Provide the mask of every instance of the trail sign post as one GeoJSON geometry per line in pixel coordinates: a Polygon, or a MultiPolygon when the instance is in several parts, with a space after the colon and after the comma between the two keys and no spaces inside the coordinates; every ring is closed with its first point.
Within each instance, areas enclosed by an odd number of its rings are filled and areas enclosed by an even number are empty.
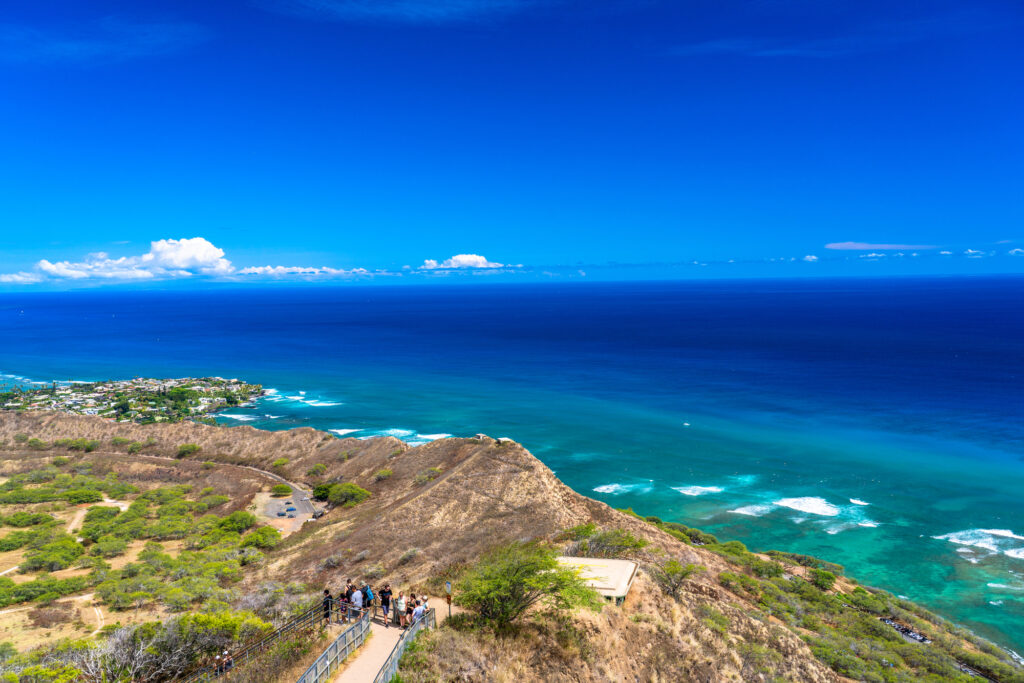
{"type": "Polygon", "coordinates": [[[452,585],[450,581],[445,581],[446,601],[448,605],[448,617],[451,618],[452,589],[452,585]]]}

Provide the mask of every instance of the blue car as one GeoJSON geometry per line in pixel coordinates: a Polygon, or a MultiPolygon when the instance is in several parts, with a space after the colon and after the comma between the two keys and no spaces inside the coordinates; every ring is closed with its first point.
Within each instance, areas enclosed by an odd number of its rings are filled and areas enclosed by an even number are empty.
{"type": "Polygon", "coordinates": [[[293,507],[288,507],[287,506],[286,511],[291,512],[295,512],[297,508],[293,507]]]}
{"type": "Polygon", "coordinates": [[[286,513],[283,511],[279,511],[278,513],[277,511],[277,516],[281,517],[285,516],[286,513]]]}

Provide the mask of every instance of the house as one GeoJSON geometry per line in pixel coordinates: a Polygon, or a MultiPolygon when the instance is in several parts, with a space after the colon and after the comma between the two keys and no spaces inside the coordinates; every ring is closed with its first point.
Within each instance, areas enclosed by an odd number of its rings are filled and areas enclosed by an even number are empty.
{"type": "Polygon", "coordinates": [[[588,585],[608,600],[619,606],[623,603],[637,574],[638,563],[628,560],[596,558],[568,557],[563,556],[556,558],[560,565],[578,569],[580,575],[588,585]]]}

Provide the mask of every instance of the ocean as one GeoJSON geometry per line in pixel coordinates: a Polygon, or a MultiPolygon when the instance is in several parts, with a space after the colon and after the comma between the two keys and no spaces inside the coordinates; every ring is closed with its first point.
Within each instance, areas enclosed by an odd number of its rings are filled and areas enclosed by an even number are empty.
{"type": "Polygon", "coordinates": [[[415,444],[450,435],[508,436],[524,444],[574,490],[614,505],[694,526],[758,550],[780,549],[810,554],[843,564],[860,581],[908,597],[1020,653],[1024,648],[1024,277],[975,278],[700,281],[650,283],[233,288],[145,291],[112,288],[64,293],[0,294],[0,383],[217,375],[242,378],[273,390],[253,405],[222,413],[220,423],[274,429],[311,426],[357,437],[391,434],[415,444]]]}

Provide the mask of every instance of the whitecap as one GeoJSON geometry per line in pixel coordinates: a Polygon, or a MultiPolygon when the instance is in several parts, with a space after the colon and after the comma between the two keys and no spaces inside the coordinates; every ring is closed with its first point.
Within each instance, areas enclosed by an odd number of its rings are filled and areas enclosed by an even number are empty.
{"type": "Polygon", "coordinates": [[[715,486],[701,486],[693,485],[695,486],[671,487],[672,488],[683,495],[692,496],[699,496],[714,493],[719,493],[725,490],[721,487],[715,486]]]}
{"type": "Polygon", "coordinates": [[[325,401],[315,400],[304,400],[302,402],[309,406],[316,407],[329,407],[343,405],[342,403],[338,402],[325,401]]]}
{"type": "Polygon", "coordinates": [[[878,527],[879,523],[872,520],[864,520],[857,522],[858,526],[870,528],[874,528],[878,527]]]}
{"type": "Polygon", "coordinates": [[[866,506],[870,504],[860,499],[855,498],[851,498],[849,499],[852,504],[862,506],[866,506]]]}
{"type": "Polygon", "coordinates": [[[241,421],[253,421],[258,418],[250,415],[244,415],[225,413],[220,413],[219,416],[233,419],[241,421]]]}
{"type": "Polygon", "coordinates": [[[273,395],[278,393],[278,390],[274,388],[267,388],[263,390],[265,395],[273,395]]]}
{"type": "Polygon", "coordinates": [[[339,435],[339,436],[343,436],[352,433],[357,432],[362,430],[358,428],[352,429],[330,429],[329,431],[339,435]]]}
{"type": "Polygon", "coordinates": [[[1024,548],[1019,548],[1015,549],[1011,549],[1004,552],[1006,556],[1016,559],[1020,559],[1024,560],[1024,548]]]}
{"type": "Polygon", "coordinates": [[[998,583],[987,583],[987,587],[996,589],[1005,590],[1020,591],[1024,591],[1024,586],[1011,586],[1006,584],[998,583]]]}
{"type": "Polygon", "coordinates": [[[995,606],[1001,606],[1005,603],[1004,602],[1003,600],[997,600],[993,601],[989,601],[989,604],[995,606]]]}
{"type": "Polygon", "coordinates": [[[278,419],[282,417],[283,416],[278,415],[264,414],[264,418],[265,417],[269,419],[278,419]]]}
{"type": "Polygon", "coordinates": [[[432,441],[451,437],[453,434],[443,433],[437,434],[417,434],[417,439],[428,441],[432,441]]]}
{"type": "Polygon", "coordinates": [[[411,436],[415,434],[414,430],[395,428],[390,429],[380,430],[377,434],[384,436],[402,437],[407,436],[411,436]]]}
{"type": "Polygon", "coordinates": [[[757,517],[764,515],[771,511],[774,506],[770,505],[749,505],[728,511],[731,513],[757,517]]]}
{"type": "Polygon", "coordinates": [[[616,495],[633,491],[642,492],[649,492],[652,487],[646,484],[624,484],[615,483],[598,486],[592,490],[596,492],[616,495]]]}
{"type": "Polygon", "coordinates": [[[807,513],[830,517],[838,515],[840,511],[837,507],[818,497],[798,497],[796,498],[785,498],[774,502],[775,505],[792,509],[807,513]]]}
{"type": "Polygon", "coordinates": [[[970,529],[932,537],[935,539],[947,541],[954,544],[984,549],[992,554],[1003,553],[1016,559],[1024,559],[1024,549],[1020,548],[1006,547],[1010,545],[1017,545],[1012,542],[1018,540],[1024,540],[1024,538],[1008,530],[1002,529],[970,529]]]}

